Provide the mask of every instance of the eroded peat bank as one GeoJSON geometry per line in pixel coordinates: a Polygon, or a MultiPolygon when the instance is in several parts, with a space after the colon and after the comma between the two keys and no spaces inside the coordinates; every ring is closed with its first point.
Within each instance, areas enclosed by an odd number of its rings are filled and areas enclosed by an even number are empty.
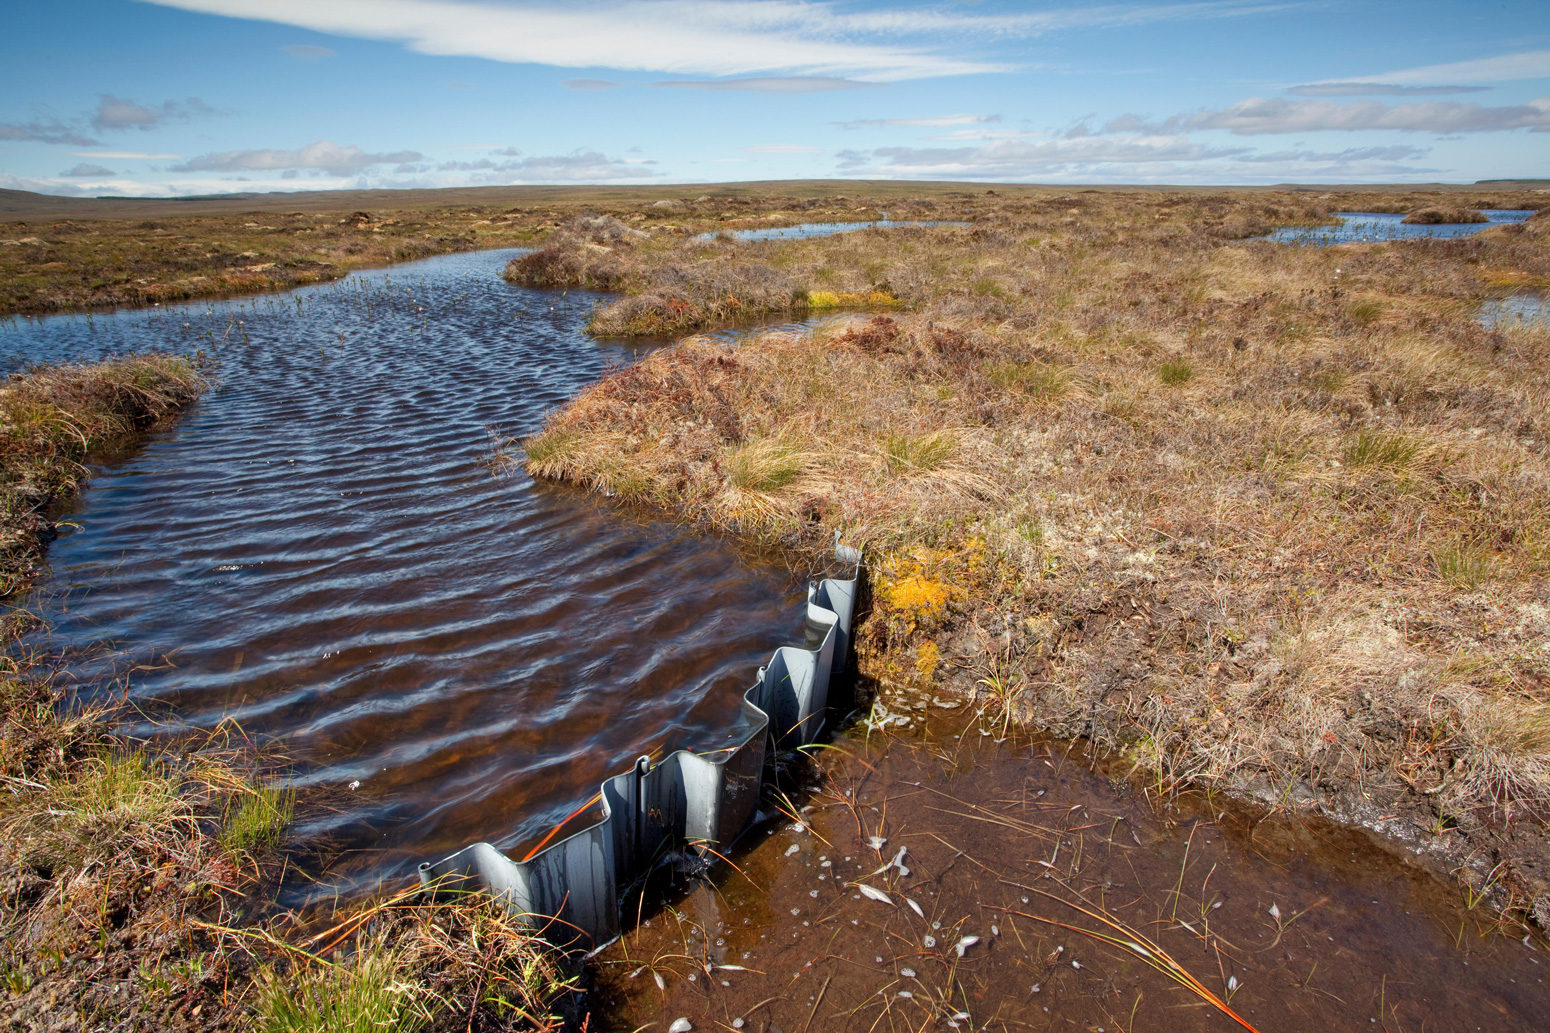
{"type": "Polygon", "coordinates": [[[1333,224],[1339,211],[1425,209],[1427,198],[1298,193],[1206,196],[1097,192],[973,200],[972,227],[899,227],[788,241],[640,239],[605,221],[579,222],[506,270],[510,279],[607,284],[627,296],[598,310],[591,328],[609,334],[704,326],[753,311],[813,315],[818,296],[850,315],[800,332],[684,340],[586,390],[526,445],[530,471],[661,508],[710,528],[798,551],[819,548],[835,531],[868,548],[874,607],[857,636],[862,674],[877,691],[871,721],[908,723],[937,698],[968,698],[999,713],[1001,724],[1091,740],[1163,793],[1191,786],[1374,829],[1522,921],[1550,920],[1550,713],[1545,543],[1549,358],[1543,324],[1490,319],[1488,305],[1550,284],[1550,258],[1537,194],[1477,198],[1470,205],[1518,213],[1516,224],[1477,225],[1473,234],[1308,246],[1260,239],[1278,226],[1333,224]]]}

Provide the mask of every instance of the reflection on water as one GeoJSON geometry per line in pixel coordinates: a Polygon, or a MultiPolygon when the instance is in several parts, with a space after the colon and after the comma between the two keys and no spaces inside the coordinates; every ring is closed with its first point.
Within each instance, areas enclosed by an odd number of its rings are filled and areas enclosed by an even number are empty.
{"type": "Polygon", "coordinates": [[[809,223],[785,227],[731,230],[703,234],[697,239],[710,240],[724,234],[742,241],[754,241],[814,238],[864,229],[909,227],[926,228],[944,226],[966,227],[972,224],[960,221],[905,221],[883,219],[874,221],[856,222],[809,223]]]}
{"type": "Polygon", "coordinates": [[[1376,242],[1424,237],[1437,238],[1451,238],[1471,235],[1492,225],[1523,222],[1535,214],[1535,210],[1509,210],[1483,209],[1488,222],[1460,224],[1404,224],[1404,213],[1336,212],[1342,222],[1335,226],[1305,227],[1286,227],[1276,230],[1263,239],[1286,243],[1322,245],[1350,242],[1376,242]]]}
{"type": "Polygon", "coordinates": [[[444,257],[286,295],[103,315],[13,321],[0,328],[0,353],[19,361],[81,359],[138,349],[207,350],[222,360],[224,384],[125,463],[100,471],[72,520],[82,528],[55,542],[38,600],[64,646],[110,648],[116,669],[142,665],[130,678],[135,699],[168,701],[177,719],[204,728],[230,715],[250,734],[280,737],[302,784],[336,788],[341,806],[298,830],[353,851],[333,873],[343,882],[369,885],[482,838],[506,846],[538,837],[638,754],[658,745],[719,746],[739,712],[738,697],[775,646],[801,636],[800,591],[785,574],[664,523],[633,519],[568,491],[489,473],[489,424],[513,435],[534,432],[548,412],[633,352],[593,341],[582,333],[596,296],[574,291],[562,296],[512,287],[498,277],[510,251],[444,257]]]}

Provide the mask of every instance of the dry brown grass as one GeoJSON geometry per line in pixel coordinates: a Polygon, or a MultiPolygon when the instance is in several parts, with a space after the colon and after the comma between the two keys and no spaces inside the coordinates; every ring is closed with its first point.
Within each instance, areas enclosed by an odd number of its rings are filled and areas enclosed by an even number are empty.
{"type": "MultiPolygon", "coordinates": [[[[1484,330],[1473,315],[1506,273],[1533,283],[1550,274],[1550,254],[1534,224],[1464,239],[1301,248],[1235,239],[1240,227],[1316,216],[1364,200],[1107,194],[976,203],[972,229],[875,230],[824,239],[766,244],[641,244],[633,282],[648,293],[667,267],[717,263],[730,279],[744,263],[783,270],[798,288],[855,290],[886,280],[909,313],[844,319],[804,335],[770,334],[735,343],[699,338],[656,352],[581,395],[528,446],[533,473],[574,480],[745,535],[814,548],[837,530],[872,549],[877,603],[859,638],[866,670],[906,709],[946,686],[979,694],[993,665],[996,685],[1016,687],[1024,720],[1126,751],[1163,786],[1193,780],[1367,821],[1398,812],[1432,835],[1452,826],[1513,840],[1524,890],[1540,895],[1550,884],[1535,874],[1550,804],[1550,610],[1550,517],[1550,342],[1542,325],[1484,330]]],[[[1524,207],[1534,198],[1486,198],[1489,206],[1524,207]]]]}
{"type": "Polygon", "coordinates": [[[47,510],[73,498],[87,475],[83,461],[91,450],[125,441],[160,420],[166,419],[197,398],[209,384],[198,361],[174,356],[145,355],[93,364],[45,367],[18,374],[0,386],[0,596],[9,595],[31,582],[44,546],[54,533],[47,510]]]}

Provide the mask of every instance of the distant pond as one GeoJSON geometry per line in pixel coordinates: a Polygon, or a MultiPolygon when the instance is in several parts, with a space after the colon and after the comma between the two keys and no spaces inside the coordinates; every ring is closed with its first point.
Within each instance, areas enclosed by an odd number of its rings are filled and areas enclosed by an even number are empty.
{"type": "Polygon", "coordinates": [[[1488,221],[1480,223],[1442,224],[1404,224],[1404,213],[1346,212],[1335,213],[1342,220],[1339,225],[1312,227],[1287,227],[1276,230],[1264,238],[1284,243],[1326,245],[1349,242],[1377,242],[1424,237],[1437,238],[1451,238],[1471,235],[1490,226],[1525,222],[1536,210],[1481,209],[1488,221]]]}

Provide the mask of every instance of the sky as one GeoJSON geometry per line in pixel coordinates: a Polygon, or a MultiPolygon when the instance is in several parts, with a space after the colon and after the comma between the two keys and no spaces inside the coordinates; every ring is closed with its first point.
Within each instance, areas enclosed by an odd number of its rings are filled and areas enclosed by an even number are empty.
{"type": "Polygon", "coordinates": [[[692,183],[801,178],[922,179],[990,182],[1211,184],[1465,182],[1495,178],[1550,178],[1550,3],[1333,0],[1063,3],[746,0],[132,0],[3,0],[7,59],[0,63],[0,187],[69,195],[174,196],[231,192],[549,183],[692,183]]]}

